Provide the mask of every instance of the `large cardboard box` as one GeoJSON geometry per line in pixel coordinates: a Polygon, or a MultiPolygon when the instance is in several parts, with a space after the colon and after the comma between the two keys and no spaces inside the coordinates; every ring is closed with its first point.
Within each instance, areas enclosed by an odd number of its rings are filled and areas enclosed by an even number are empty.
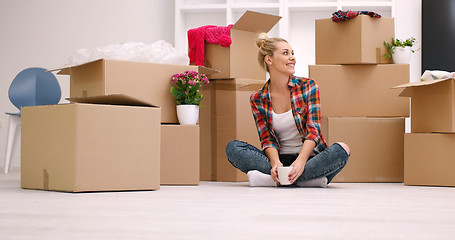
{"type": "Polygon", "coordinates": [[[200,160],[199,149],[200,144],[199,139],[199,125],[188,125],[162,124],[161,127],[161,185],[199,185],[200,160]]]}
{"type": "Polygon", "coordinates": [[[250,97],[253,92],[257,91],[264,85],[265,81],[251,79],[238,78],[230,80],[215,81],[216,101],[215,99],[216,109],[215,117],[216,141],[216,160],[213,164],[215,181],[226,181],[233,182],[248,181],[246,174],[233,167],[227,159],[225,149],[229,141],[234,140],[239,140],[247,142],[260,149],[261,146],[250,104],[250,97]]]}
{"type": "Polygon", "coordinates": [[[170,93],[170,88],[172,85],[170,80],[172,75],[177,73],[181,73],[188,70],[196,71],[207,74],[210,74],[217,71],[198,66],[177,65],[141,62],[115,60],[102,59],[91,62],[71,65],[56,68],[50,71],[60,70],[58,74],[70,75],[70,97],[74,98],[104,95],[121,94],[127,95],[162,108],[162,117],[161,122],[166,123],[178,123],[176,112],[176,103],[175,99],[170,93]]]}
{"type": "Polygon", "coordinates": [[[392,87],[409,82],[409,65],[405,64],[380,64],[378,65],[315,65],[309,66],[309,76],[318,83],[320,91],[321,112],[322,116],[345,116],[388,117],[404,117],[409,116],[409,100],[398,97],[400,89],[391,89],[392,87]]]}
{"type": "Polygon", "coordinates": [[[435,80],[415,82],[401,85],[395,88],[405,88],[399,95],[403,97],[411,97],[411,132],[415,133],[436,132],[455,132],[455,79],[444,79],[440,80],[435,80]]]}
{"type": "Polygon", "coordinates": [[[210,44],[206,43],[205,54],[205,66],[219,71],[221,72],[213,74],[208,78],[213,79],[242,78],[259,79],[263,79],[267,76],[265,70],[260,67],[257,60],[258,52],[258,48],[256,44],[256,39],[259,32],[269,32],[273,27],[282,17],[278,16],[250,11],[246,11],[236,23],[232,26],[230,35],[232,40],[231,46],[227,48],[216,44],[210,44]]]}
{"type": "Polygon", "coordinates": [[[364,15],[360,15],[347,21],[336,23],[330,19],[319,19],[315,21],[316,60],[316,64],[368,64],[391,63],[391,59],[386,59],[382,56],[387,53],[387,49],[384,44],[384,41],[389,42],[394,38],[394,19],[384,17],[378,18],[374,18],[364,15]]]}
{"type": "Polygon", "coordinates": [[[454,160],[455,152],[455,134],[451,133],[412,133],[404,135],[404,184],[407,185],[443,186],[455,186],[455,158],[454,160]]]}
{"type": "Polygon", "coordinates": [[[323,117],[321,123],[322,133],[329,145],[331,145],[336,142],[344,142],[349,145],[351,152],[348,162],[344,169],[334,178],[333,182],[403,182],[403,137],[405,130],[405,121],[403,117],[387,118],[347,117],[323,117]]]}
{"type": "Polygon", "coordinates": [[[70,104],[27,107],[22,109],[21,188],[50,190],[70,192],[111,191],[126,190],[155,190],[160,188],[160,108],[152,107],[127,106],[96,104],[70,104]]]}

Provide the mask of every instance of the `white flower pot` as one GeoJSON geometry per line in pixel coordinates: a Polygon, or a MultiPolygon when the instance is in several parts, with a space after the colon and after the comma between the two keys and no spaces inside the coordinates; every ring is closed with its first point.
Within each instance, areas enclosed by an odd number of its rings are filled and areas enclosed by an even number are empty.
{"type": "Polygon", "coordinates": [[[180,125],[194,125],[198,122],[199,112],[199,106],[197,105],[177,105],[177,115],[180,125]]]}
{"type": "Polygon", "coordinates": [[[392,55],[393,62],[396,64],[409,64],[411,55],[411,47],[407,46],[405,47],[396,47],[393,54],[392,55]]]}

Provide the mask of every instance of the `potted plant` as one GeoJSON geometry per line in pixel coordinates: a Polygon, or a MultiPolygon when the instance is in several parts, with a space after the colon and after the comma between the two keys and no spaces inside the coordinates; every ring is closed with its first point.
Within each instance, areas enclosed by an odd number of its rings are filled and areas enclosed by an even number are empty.
{"type": "Polygon", "coordinates": [[[195,71],[185,71],[184,73],[174,74],[171,78],[173,85],[170,89],[171,94],[176,98],[177,108],[177,115],[180,125],[194,125],[197,123],[199,114],[199,108],[200,102],[204,97],[198,92],[202,84],[207,84],[209,81],[206,75],[199,73],[195,71]]]}
{"type": "Polygon", "coordinates": [[[384,54],[384,59],[392,58],[394,63],[399,64],[409,64],[411,53],[413,53],[419,50],[420,48],[416,50],[413,50],[412,48],[416,41],[414,37],[412,37],[405,40],[395,39],[392,38],[392,40],[391,44],[384,41],[384,45],[388,48],[388,53],[384,54]]]}

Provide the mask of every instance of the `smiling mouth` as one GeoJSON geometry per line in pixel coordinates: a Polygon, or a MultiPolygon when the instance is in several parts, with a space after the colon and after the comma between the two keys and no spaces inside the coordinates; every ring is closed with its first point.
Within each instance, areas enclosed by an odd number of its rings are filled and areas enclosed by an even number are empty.
{"type": "Polygon", "coordinates": [[[295,67],[295,63],[289,63],[285,65],[292,67],[295,67]]]}

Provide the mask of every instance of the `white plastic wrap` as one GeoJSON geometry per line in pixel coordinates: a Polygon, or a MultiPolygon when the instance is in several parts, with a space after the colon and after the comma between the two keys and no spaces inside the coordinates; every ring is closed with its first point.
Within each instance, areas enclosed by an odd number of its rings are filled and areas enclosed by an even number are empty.
{"type": "Polygon", "coordinates": [[[176,49],[170,44],[163,40],[160,40],[151,44],[147,44],[139,42],[129,42],[118,44],[109,45],[109,46],[91,49],[80,49],[75,51],[69,59],[69,64],[88,62],[103,58],[105,59],[122,60],[145,62],[171,64],[189,65],[189,59],[187,54],[178,53],[176,49]]]}
{"type": "Polygon", "coordinates": [[[436,70],[426,70],[422,76],[421,75],[421,80],[424,81],[431,80],[446,79],[451,78],[455,78],[455,72],[451,72],[436,70]]]}

